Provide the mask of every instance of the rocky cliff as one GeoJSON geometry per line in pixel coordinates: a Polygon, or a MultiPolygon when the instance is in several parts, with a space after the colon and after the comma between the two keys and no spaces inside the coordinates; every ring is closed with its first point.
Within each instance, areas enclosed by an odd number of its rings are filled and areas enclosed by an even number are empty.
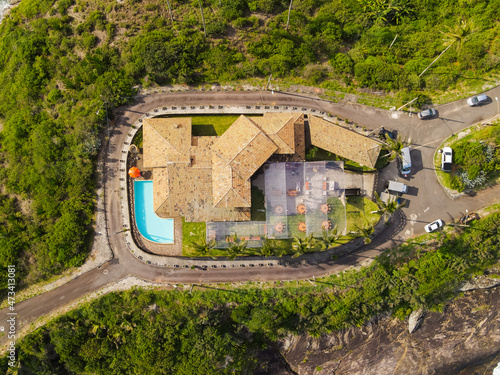
{"type": "Polygon", "coordinates": [[[500,303],[500,288],[468,291],[461,297],[443,307],[443,312],[426,312],[420,326],[414,333],[410,334],[408,328],[408,320],[402,321],[389,317],[380,317],[359,328],[354,328],[318,338],[314,338],[304,335],[283,340],[279,343],[281,356],[268,357],[256,372],[260,374],[269,373],[266,368],[274,374],[371,374],[471,374],[480,369],[482,373],[491,374],[493,369],[500,360],[500,321],[498,312],[500,303]]]}

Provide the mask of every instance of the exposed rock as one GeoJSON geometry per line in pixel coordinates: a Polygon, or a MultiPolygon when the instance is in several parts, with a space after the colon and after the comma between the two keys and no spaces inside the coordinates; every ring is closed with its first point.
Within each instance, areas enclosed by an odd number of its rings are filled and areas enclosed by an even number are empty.
{"type": "Polygon", "coordinates": [[[288,349],[282,351],[283,356],[293,372],[300,374],[333,374],[337,375],[378,374],[470,374],[469,369],[483,369],[477,373],[491,373],[492,369],[500,359],[500,338],[500,287],[489,290],[478,290],[471,292],[465,292],[465,296],[449,303],[442,312],[425,312],[425,320],[414,334],[409,334],[407,322],[389,317],[371,321],[369,326],[351,329],[316,338],[305,335],[297,336],[293,342],[288,338],[288,349]]]}
{"type": "Polygon", "coordinates": [[[492,278],[483,276],[480,276],[466,282],[465,283],[460,289],[460,291],[468,291],[478,289],[487,289],[495,287],[499,285],[500,285],[500,279],[496,278],[492,278]]]}
{"type": "Polygon", "coordinates": [[[408,325],[409,333],[414,333],[419,327],[423,320],[424,312],[424,311],[421,307],[421,309],[413,311],[410,315],[409,318],[409,323],[408,325]]]}

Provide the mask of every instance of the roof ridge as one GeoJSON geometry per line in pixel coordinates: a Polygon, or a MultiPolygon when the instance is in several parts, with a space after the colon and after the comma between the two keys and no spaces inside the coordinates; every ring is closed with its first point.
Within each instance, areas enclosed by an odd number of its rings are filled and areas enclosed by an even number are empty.
{"type": "MultiPolygon", "coordinates": [[[[234,178],[231,178],[231,190],[232,190],[239,196],[240,196],[242,200],[248,204],[252,204],[246,200],[235,188],[234,185],[234,178]]],[[[231,166],[231,171],[233,171],[233,169],[231,166]]],[[[249,180],[245,180],[243,181],[247,181],[249,180]]],[[[240,177],[241,179],[241,176],[240,177]]]]}
{"type": "Polygon", "coordinates": [[[178,155],[182,155],[180,151],[168,141],[165,137],[160,134],[156,128],[147,121],[146,121],[149,126],[165,141],[168,145],[176,151],[178,155]]]}
{"type": "MultiPolygon", "coordinates": [[[[264,134],[268,139],[269,137],[254,123],[252,122],[254,121],[249,121],[260,131],[252,137],[249,141],[245,143],[243,148],[237,152],[235,156],[230,160],[226,163],[230,164],[250,143],[261,133],[264,134]]],[[[248,119],[249,118],[243,115],[242,116],[246,119],[248,119]]]]}
{"type": "Polygon", "coordinates": [[[216,202],[213,203],[213,206],[216,207],[228,194],[232,189],[232,188],[228,190],[227,190],[225,194],[216,202]]]}
{"type": "MultiPolygon", "coordinates": [[[[170,198],[170,194],[167,194],[166,198],[160,203],[162,204],[159,204],[157,208],[154,212],[156,213],[156,211],[158,211],[166,201],[170,198]]],[[[171,213],[170,206],[169,208],[169,213],[171,213]]]]}

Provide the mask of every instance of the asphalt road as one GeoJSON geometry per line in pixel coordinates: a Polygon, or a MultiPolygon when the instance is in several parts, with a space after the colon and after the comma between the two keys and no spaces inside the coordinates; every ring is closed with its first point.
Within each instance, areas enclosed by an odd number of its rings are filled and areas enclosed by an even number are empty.
{"type": "MultiPolygon", "coordinates": [[[[443,140],[472,124],[496,116],[498,109],[494,97],[500,97],[500,87],[486,92],[493,101],[481,107],[469,108],[464,99],[437,107],[439,118],[425,121],[401,112],[387,111],[348,102],[334,103],[305,96],[287,93],[272,92],[200,92],[164,93],[138,98],[134,104],[119,114],[111,133],[106,163],[105,183],[108,235],[114,259],[99,269],[95,269],[58,288],[16,304],[15,308],[18,328],[20,323],[24,326],[60,307],[106,285],[120,280],[129,275],[149,281],[164,283],[199,283],[304,279],[336,273],[371,259],[390,247],[423,232],[423,225],[440,217],[447,222],[464,214],[465,210],[473,211],[492,203],[499,201],[500,187],[480,191],[475,197],[467,197],[451,200],[437,181],[433,163],[433,155],[443,140]],[[401,135],[409,137],[412,142],[413,171],[406,183],[410,187],[409,204],[397,215],[395,219],[373,242],[338,260],[315,264],[267,268],[223,269],[167,269],[145,264],[137,259],[129,252],[123,236],[115,233],[122,230],[119,190],[119,161],[122,157],[121,149],[131,126],[141,115],[163,106],[190,106],[192,105],[256,106],[254,105],[283,106],[314,109],[330,113],[370,129],[376,129],[381,126],[398,131],[401,135]]],[[[8,327],[8,309],[0,310],[0,326],[8,327]]],[[[7,334],[0,338],[0,345],[7,343],[7,334]]]]}

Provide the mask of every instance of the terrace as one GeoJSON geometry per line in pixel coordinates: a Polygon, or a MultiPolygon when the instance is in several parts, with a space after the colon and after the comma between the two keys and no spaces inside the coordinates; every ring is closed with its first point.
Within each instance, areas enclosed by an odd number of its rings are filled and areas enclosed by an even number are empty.
{"type": "Polygon", "coordinates": [[[263,237],[274,239],[287,239],[295,236],[318,235],[325,229],[330,229],[336,226],[340,233],[346,233],[346,204],[344,190],[344,174],[342,162],[289,162],[287,163],[268,163],[264,167],[266,213],[266,222],[256,221],[237,223],[221,223],[213,222],[207,223],[207,240],[215,239],[218,247],[227,247],[229,243],[227,239],[235,233],[243,239],[248,241],[248,247],[261,247],[263,237]]]}

